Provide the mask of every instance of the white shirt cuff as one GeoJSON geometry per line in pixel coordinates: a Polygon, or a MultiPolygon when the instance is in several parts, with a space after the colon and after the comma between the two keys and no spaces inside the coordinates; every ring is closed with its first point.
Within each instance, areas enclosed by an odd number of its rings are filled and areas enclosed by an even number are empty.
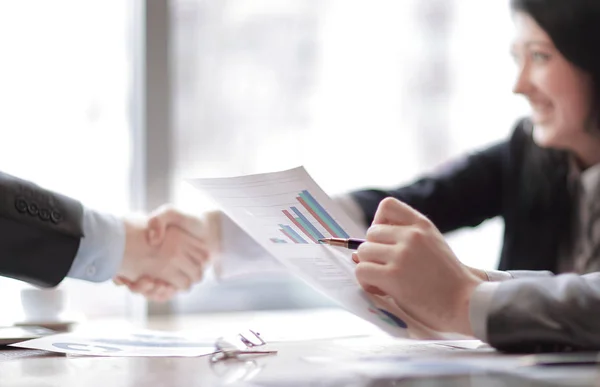
{"type": "Polygon", "coordinates": [[[474,336],[478,339],[484,342],[487,342],[487,321],[491,306],[492,299],[500,283],[501,282],[484,282],[477,286],[472,295],[469,306],[469,318],[474,336]]]}
{"type": "Polygon", "coordinates": [[[125,243],[125,230],[123,220],[114,216],[94,211],[84,207],[83,220],[83,233],[77,254],[67,275],[68,277],[78,279],[94,282],[103,282],[115,276],[121,264],[124,255],[125,243]]]}
{"type": "Polygon", "coordinates": [[[493,282],[500,282],[513,279],[513,275],[509,272],[496,270],[486,270],[485,272],[488,278],[488,281],[493,282]]]}
{"type": "Polygon", "coordinates": [[[552,272],[548,271],[532,271],[522,270],[519,270],[515,271],[510,271],[511,276],[516,279],[521,278],[544,278],[553,277],[554,275],[552,272]]]}

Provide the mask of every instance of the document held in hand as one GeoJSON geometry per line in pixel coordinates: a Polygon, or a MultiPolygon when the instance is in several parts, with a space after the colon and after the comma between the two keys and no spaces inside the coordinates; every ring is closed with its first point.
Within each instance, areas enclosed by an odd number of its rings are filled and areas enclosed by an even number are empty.
{"type": "Polygon", "coordinates": [[[363,291],[354,275],[354,263],[351,259],[351,250],[320,244],[318,239],[334,237],[338,238],[363,237],[363,232],[316,183],[302,166],[291,170],[271,173],[224,178],[190,179],[188,182],[211,197],[226,214],[284,266],[293,273],[352,313],[374,324],[386,332],[397,337],[441,337],[437,333],[427,329],[398,308],[390,298],[372,295],[363,291]]]}

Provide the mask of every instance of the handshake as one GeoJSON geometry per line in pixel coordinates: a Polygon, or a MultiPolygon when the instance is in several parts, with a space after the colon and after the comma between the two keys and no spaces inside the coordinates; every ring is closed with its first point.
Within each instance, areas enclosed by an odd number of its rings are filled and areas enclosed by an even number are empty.
{"type": "Polygon", "coordinates": [[[169,206],[163,206],[145,218],[139,219],[128,218],[124,220],[125,230],[125,249],[122,263],[113,281],[118,285],[125,285],[134,293],[138,293],[153,301],[163,302],[173,297],[176,292],[190,289],[193,284],[201,280],[209,263],[217,252],[220,244],[220,214],[216,212],[208,212],[201,219],[183,213],[169,206]]]}

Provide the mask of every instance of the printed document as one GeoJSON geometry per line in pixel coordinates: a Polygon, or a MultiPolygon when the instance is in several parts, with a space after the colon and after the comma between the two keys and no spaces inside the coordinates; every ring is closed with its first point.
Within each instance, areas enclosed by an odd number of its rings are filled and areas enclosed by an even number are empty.
{"type": "Polygon", "coordinates": [[[396,306],[389,298],[374,296],[363,291],[356,279],[350,250],[319,244],[318,239],[329,237],[362,237],[364,233],[315,182],[302,166],[287,171],[227,178],[189,179],[189,183],[209,196],[220,206],[222,210],[260,245],[290,271],[352,313],[374,324],[389,334],[399,337],[439,337],[412,319],[396,306]]]}

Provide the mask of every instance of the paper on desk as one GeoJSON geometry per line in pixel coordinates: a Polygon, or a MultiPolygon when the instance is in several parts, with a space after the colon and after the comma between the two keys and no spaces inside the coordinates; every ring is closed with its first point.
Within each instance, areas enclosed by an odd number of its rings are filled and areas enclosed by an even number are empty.
{"type": "Polygon", "coordinates": [[[318,244],[319,237],[361,237],[363,232],[312,179],[303,167],[280,172],[227,178],[193,179],[187,181],[208,195],[221,206],[222,210],[230,217],[258,243],[289,270],[354,314],[374,324],[390,334],[400,337],[409,337],[406,327],[416,323],[396,307],[392,314],[387,311],[392,307],[386,299],[371,296],[362,290],[354,275],[354,264],[351,259],[351,252],[345,249],[318,244]]]}
{"type": "Polygon", "coordinates": [[[191,340],[183,336],[166,332],[145,330],[135,332],[121,333],[113,333],[101,335],[86,335],[79,333],[68,333],[53,335],[26,341],[11,345],[16,347],[37,349],[74,355],[103,356],[130,357],[156,357],[160,356],[179,357],[193,357],[211,354],[216,352],[213,340],[191,340]]]}

